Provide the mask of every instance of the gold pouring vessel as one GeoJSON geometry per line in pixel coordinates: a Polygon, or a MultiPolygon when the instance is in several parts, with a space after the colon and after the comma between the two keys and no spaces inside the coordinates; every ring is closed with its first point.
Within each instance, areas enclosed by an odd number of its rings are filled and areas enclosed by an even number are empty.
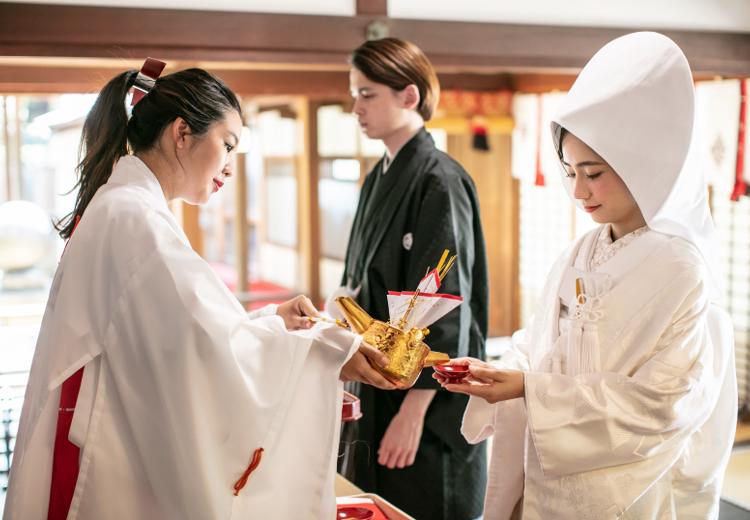
{"type": "MultiPolygon", "coordinates": [[[[404,314],[397,324],[374,319],[350,297],[338,297],[335,301],[353,331],[363,336],[364,341],[375,347],[389,358],[389,364],[384,367],[375,364],[371,365],[399,389],[407,389],[413,386],[423,368],[445,363],[451,359],[447,354],[432,351],[423,340],[429,333],[429,329],[416,327],[406,330],[408,318],[418,301],[419,290],[416,290],[404,314]]],[[[441,281],[455,262],[456,255],[448,259],[448,250],[443,253],[437,268],[438,277],[441,281]]]]}
{"type": "Polygon", "coordinates": [[[428,329],[413,328],[407,331],[401,329],[389,323],[374,319],[350,297],[339,297],[335,301],[353,331],[363,336],[364,341],[375,347],[389,358],[389,363],[384,367],[374,364],[374,368],[399,389],[407,389],[413,386],[421,372],[422,368],[448,362],[450,358],[447,354],[432,351],[423,341],[424,337],[429,333],[428,329]]]}

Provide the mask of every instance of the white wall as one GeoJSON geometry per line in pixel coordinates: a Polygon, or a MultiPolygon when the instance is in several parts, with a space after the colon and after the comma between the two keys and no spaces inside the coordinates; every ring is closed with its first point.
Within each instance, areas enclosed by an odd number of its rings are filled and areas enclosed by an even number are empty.
{"type": "MultiPolygon", "coordinates": [[[[389,17],[412,19],[576,26],[702,30],[737,32],[750,32],[750,0],[566,0],[496,0],[388,0],[389,17]]],[[[173,9],[182,9],[351,16],[355,14],[355,0],[102,0],[9,0],[16,3],[87,5],[173,9]]]]}
{"type": "MultiPolygon", "coordinates": [[[[568,0],[563,2],[559,0],[388,0],[388,14],[393,18],[551,25],[702,30],[737,32],[750,32],[750,0],[568,0]]],[[[351,16],[355,14],[355,0],[9,0],[18,3],[28,3],[183,9],[351,16]]]]}
{"type": "Polygon", "coordinates": [[[355,14],[355,0],[220,0],[10,0],[16,3],[27,3],[73,5],[144,8],[206,10],[244,12],[285,13],[325,15],[351,16],[355,14]]]}
{"type": "Polygon", "coordinates": [[[707,30],[737,32],[750,32],[750,0],[566,0],[500,0],[496,1],[478,0],[388,0],[389,17],[396,18],[528,24],[608,27],[707,30]]]}
{"type": "Polygon", "coordinates": [[[321,258],[319,266],[320,280],[320,287],[321,297],[325,299],[337,289],[341,286],[341,281],[345,266],[343,261],[326,258],[321,258]]]}

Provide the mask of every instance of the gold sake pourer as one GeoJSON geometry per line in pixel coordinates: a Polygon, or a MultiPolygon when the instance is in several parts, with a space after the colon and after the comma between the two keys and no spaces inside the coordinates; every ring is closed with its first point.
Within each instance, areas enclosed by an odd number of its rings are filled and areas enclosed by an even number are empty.
{"type": "Polygon", "coordinates": [[[428,329],[413,328],[406,331],[390,323],[374,319],[350,297],[343,296],[335,299],[336,303],[353,331],[363,336],[365,342],[375,347],[380,351],[388,356],[389,362],[385,368],[373,363],[374,368],[399,389],[407,389],[413,386],[423,368],[447,362],[451,359],[447,354],[432,351],[423,341],[424,337],[430,333],[428,329]]]}

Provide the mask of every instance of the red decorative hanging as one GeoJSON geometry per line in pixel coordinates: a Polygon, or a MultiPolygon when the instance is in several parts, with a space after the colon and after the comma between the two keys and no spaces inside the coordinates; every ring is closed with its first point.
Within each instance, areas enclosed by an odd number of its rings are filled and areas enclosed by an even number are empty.
{"type": "Polygon", "coordinates": [[[538,114],[537,115],[536,149],[535,168],[535,179],[534,186],[545,186],[545,179],[541,164],[541,144],[542,120],[543,122],[542,113],[542,95],[537,95],[538,114]]]}
{"type": "Polygon", "coordinates": [[[747,80],[743,79],[740,82],[741,95],[740,102],[740,112],[737,153],[736,162],[735,182],[730,199],[733,201],[738,201],[739,197],[748,194],[748,187],[744,180],[745,137],[746,125],[747,93],[747,80]]]}

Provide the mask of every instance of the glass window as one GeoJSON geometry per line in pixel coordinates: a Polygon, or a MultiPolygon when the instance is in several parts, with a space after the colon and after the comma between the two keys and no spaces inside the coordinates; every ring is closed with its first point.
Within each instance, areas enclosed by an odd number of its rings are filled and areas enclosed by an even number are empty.
{"type": "Polygon", "coordinates": [[[381,141],[370,139],[361,132],[355,116],[345,110],[341,104],[321,106],[317,111],[318,129],[319,180],[318,193],[319,198],[321,254],[320,270],[321,292],[324,297],[339,286],[344,268],[344,261],[348,239],[358,203],[360,187],[365,175],[371,170],[384,154],[385,148],[381,141]]]}
{"type": "Polygon", "coordinates": [[[243,144],[236,157],[235,172],[244,169],[246,192],[247,265],[248,287],[237,287],[238,273],[237,256],[237,182],[233,178],[200,209],[200,224],[203,235],[203,255],[222,279],[252,310],[268,303],[283,301],[299,292],[300,282],[298,240],[298,168],[300,151],[298,125],[292,111],[285,108],[261,111],[255,101],[245,103],[244,111],[248,119],[248,129],[243,131],[243,144]]]}
{"type": "Polygon", "coordinates": [[[0,203],[1,203],[9,199],[8,184],[8,174],[6,162],[7,158],[7,152],[6,148],[7,134],[7,102],[8,96],[4,96],[0,95],[0,203]]]}
{"type": "Polygon", "coordinates": [[[52,223],[73,210],[76,194],[75,185],[80,135],[84,119],[96,96],[76,94],[0,96],[0,491],[7,486],[7,475],[19,419],[26,382],[51,280],[64,244],[54,230],[52,223]]]}

